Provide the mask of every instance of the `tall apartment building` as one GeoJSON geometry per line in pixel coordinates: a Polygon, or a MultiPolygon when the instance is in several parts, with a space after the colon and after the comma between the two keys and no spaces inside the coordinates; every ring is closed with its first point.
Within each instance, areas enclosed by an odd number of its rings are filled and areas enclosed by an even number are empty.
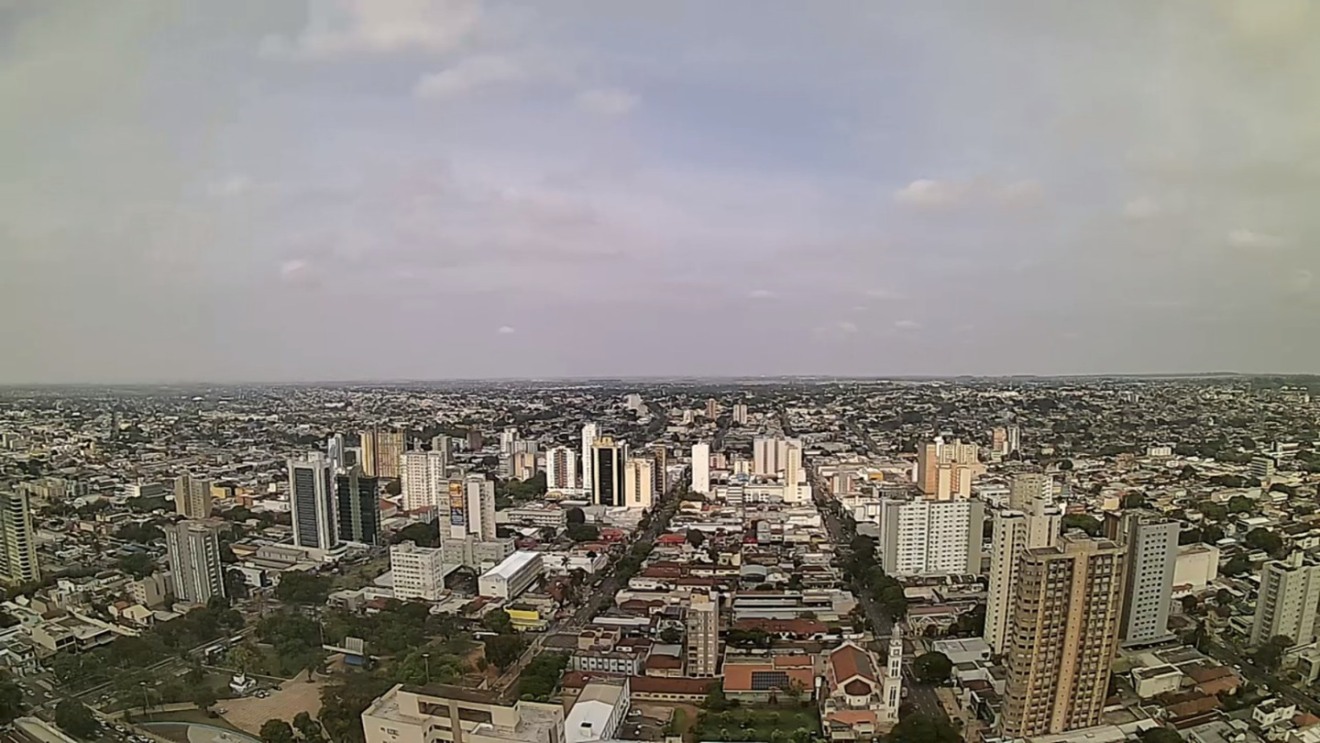
{"type": "Polygon", "coordinates": [[[294,545],[308,550],[325,551],[333,549],[339,544],[335,510],[334,488],[329,461],[317,452],[302,459],[292,459],[288,460],[290,506],[294,540],[294,545]]]}
{"type": "Polygon", "coordinates": [[[616,442],[612,437],[597,437],[592,449],[592,471],[593,483],[591,488],[593,504],[605,506],[617,506],[622,505],[624,487],[623,464],[627,456],[627,448],[624,442],[616,442]]]}
{"type": "Polygon", "coordinates": [[[1317,605],[1320,601],[1320,565],[1306,559],[1303,552],[1297,550],[1284,559],[1267,562],[1262,569],[1261,582],[1250,639],[1250,645],[1258,646],[1277,636],[1289,637],[1296,644],[1310,643],[1317,635],[1317,605]]]}
{"type": "Polygon", "coordinates": [[[686,655],[687,675],[694,677],[713,677],[718,673],[719,645],[719,608],[717,595],[692,593],[686,616],[686,655]]]}
{"type": "Polygon", "coordinates": [[[445,563],[442,549],[421,547],[412,542],[391,545],[389,554],[392,579],[395,598],[404,601],[418,599],[428,601],[441,601],[445,594],[445,563]]]}
{"type": "Polygon", "coordinates": [[[1028,504],[1031,510],[1027,511],[1004,509],[995,511],[992,516],[993,530],[986,615],[983,637],[996,655],[1001,655],[1006,651],[1010,619],[1015,599],[1020,558],[1027,550],[1054,546],[1061,528],[1062,510],[1047,499],[1039,498],[1028,504]]]}
{"type": "Polygon", "coordinates": [[[1107,535],[1126,549],[1126,572],[1120,636],[1125,646],[1149,645],[1171,639],[1173,635],[1167,630],[1178,551],[1179,524],[1151,511],[1139,510],[1124,513],[1112,522],[1117,532],[1107,535]]]}
{"type": "Polygon", "coordinates": [[[447,495],[439,509],[440,536],[442,541],[454,540],[461,541],[471,536],[481,541],[490,541],[496,538],[494,482],[479,474],[474,474],[461,478],[451,478],[446,485],[447,495]]]}
{"type": "Polygon", "coordinates": [[[210,517],[212,508],[212,482],[206,479],[194,478],[188,475],[184,475],[175,478],[173,484],[176,512],[188,519],[204,519],[210,517]]]}
{"type": "Polygon", "coordinates": [[[1052,501],[1055,495],[1053,478],[1049,475],[1038,473],[1021,473],[1014,476],[1010,484],[1009,505],[1010,509],[1021,511],[1030,511],[1034,502],[1038,500],[1052,501]]]}
{"type": "Polygon", "coordinates": [[[752,474],[773,477],[779,477],[787,466],[788,452],[789,446],[796,443],[781,437],[756,437],[753,442],[753,461],[752,474]]]}
{"type": "Polygon", "coordinates": [[[402,430],[389,430],[373,428],[361,433],[362,460],[360,463],[366,476],[393,479],[399,478],[401,457],[406,450],[406,433],[402,430]]]}
{"type": "Polygon", "coordinates": [[[448,493],[448,458],[443,452],[433,451],[411,451],[403,453],[401,464],[401,491],[404,509],[409,512],[432,510],[439,510],[448,493]]]}
{"type": "Polygon", "coordinates": [[[668,447],[663,444],[656,444],[653,449],[653,491],[656,498],[662,497],[668,491],[668,482],[667,469],[669,461],[668,447]]]}
{"type": "Polygon", "coordinates": [[[326,445],[326,453],[332,469],[332,473],[337,474],[346,470],[347,466],[346,459],[346,453],[347,449],[344,434],[333,434],[327,438],[326,445]]]}
{"type": "Polygon", "coordinates": [[[594,462],[594,445],[600,434],[598,423],[590,422],[583,425],[581,432],[581,453],[580,453],[582,469],[581,488],[590,491],[594,484],[594,476],[593,472],[594,462]]]}
{"type": "Polygon", "coordinates": [[[225,597],[225,584],[218,537],[214,529],[198,521],[184,520],[164,527],[173,593],[177,601],[190,604],[207,604],[212,597],[225,597]]]}
{"type": "Polygon", "coordinates": [[[454,447],[452,437],[446,434],[439,434],[431,438],[431,451],[435,452],[444,457],[447,463],[453,452],[454,447]]]}
{"type": "Polygon", "coordinates": [[[928,499],[947,500],[970,497],[972,481],[984,471],[979,462],[978,446],[973,443],[964,443],[958,439],[946,443],[942,437],[936,437],[933,442],[919,445],[916,478],[916,484],[928,499]]]}
{"type": "Polygon", "coordinates": [[[704,494],[710,494],[710,446],[706,443],[697,443],[692,446],[692,466],[691,464],[692,474],[690,490],[695,493],[704,494]]]}
{"type": "Polygon", "coordinates": [[[881,501],[879,552],[882,566],[890,575],[897,576],[979,574],[982,555],[982,527],[984,519],[984,504],[976,499],[954,501],[908,500],[884,497],[881,501]]]}
{"type": "Polygon", "coordinates": [[[577,455],[572,449],[562,446],[555,446],[546,451],[546,473],[547,487],[548,491],[576,489],[577,485],[577,455]]]}
{"type": "Polygon", "coordinates": [[[1017,583],[1017,594],[1009,629],[1008,678],[1001,735],[1006,738],[1027,738],[1056,734],[1100,724],[1118,640],[1121,615],[1124,566],[1123,548],[1111,541],[1064,534],[1055,546],[1027,550],[1022,554],[1017,583]]]}
{"type": "Polygon", "coordinates": [[[625,464],[623,478],[624,482],[623,499],[622,505],[630,509],[650,509],[654,500],[654,463],[651,458],[641,457],[631,457],[625,464]]]}
{"type": "Polygon", "coordinates": [[[336,499],[338,523],[339,540],[374,546],[380,544],[381,517],[378,479],[364,476],[356,465],[346,473],[336,476],[336,499]]]}
{"type": "Polygon", "coordinates": [[[720,411],[720,406],[717,400],[713,398],[709,398],[706,403],[705,412],[706,417],[712,420],[716,419],[720,411]]]}
{"type": "Polygon", "coordinates": [[[744,426],[748,424],[749,410],[746,404],[737,403],[732,406],[731,416],[733,424],[744,426]]]}
{"type": "Polygon", "coordinates": [[[519,440],[519,431],[514,427],[507,427],[501,431],[499,436],[500,446],[500,452],[503,456],[513,454],[515,445],[519,440]]]}
{"type": "Polygon", "coordinates": [[[39,565],[30,505],[30,495],[22,490],[15,492],[0,492],[0,578],[9,583],[21,583],[41,580],[41,571],[39,565]]]}

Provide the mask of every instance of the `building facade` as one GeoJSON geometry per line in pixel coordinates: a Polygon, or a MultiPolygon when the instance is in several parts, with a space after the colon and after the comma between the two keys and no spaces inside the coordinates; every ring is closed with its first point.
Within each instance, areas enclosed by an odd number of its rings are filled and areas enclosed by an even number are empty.
{"type": "Polygon", "coordinates": [[[506,702],[494,694],[465,688],[432,684],[423,689],[397,685],[369,705],[361,716],[366,743],[567,743],[563,704],[526,701],[506,702]]]}
{"type": "Polygon", "coordinates": [[[416,512],[428,510],[438,510],[448,494],[448,458],[442,451],[410,451],[403,454],[401,462],[401,491],[404,509],[409,512],[416,512]]]}
{"type": "Polygon", "coordinates": [[[952,574],[979,574],[982,556],[982,526],[984,519],[984,504],[976,499],[952,501],[885,499],[881,500],[879,553],[883,568],[893,576],[908,576],[952,574]]]}
{"type": "Polygon", "coordinates": [[[719,607],[717,595],[694,593],[691,597],[686,616],[686,659],[687,675],[693,677],[709,677],[717,675],[719,658],[719,607]]]}
{"type": "Polygon", "coordinates": [[[339,544],[337,524],[335,517],[335,503],[331,470],[328,460],[318,453],[313,453],[302,459],[290,459],[288,463],[290,508],[295,546],[308,550],[324,552],[335,548],[339,544]]]}
{"type": "Polygon", "coordinates": [[[519,551],[514,553],[501,563],[482,575],[478,580],[479,595],[509,601],[518,597],[535,583],[545,571],[540,553],[528,551],[519,551]]]}
{"type": "Polygon", "coordinates": [[[212,503],[212,482],[206,479],[196,478],[189,475],[184,475],[175,478],[173,484],[176,512],[188,519],[205,519],[211,515],[212,503]]]}
{"type": "Polygon", "coordinates": [[[391,479],[398,479],[400,475],[401,458],[406,450],[406,433],[401,430],[392,430],[373,428],[361,433],[362,466],[365,476],[391,479]]]}
{"type": "Polygon", "coordinates": [[[0,547],[3,562],[0,566],[0,578],[9,583],[22,583],[40,580],[41,576],[30,504],[30,495],[25,491],[14,492],[0,492],[0,547]]]}
{"type": "Polygon", "coordinates": [[[600,434],[598,423],[589,422],[583,425],[581,432],[581,453],[580,453],[582,468],[581,487],[586,490],[590,490],[594,483],[593,469],[594,465],[594,446],[600,434]]]}
{"type": "Polygon", "coordinates": [[[381,517],[379,496],[378,479],[364,476],[360,467],[355,466],[346,473],[336,476],[336,498],[339,540],[374,546],[380,544],[381,517]]]}
{"type": "Polygon", "coordinates": [[[1027,503],[1031,510],[1026,512],[1008,509],[995,511],[992,516],[993,526],[987,606],[983,637],[996,655],[1002,655],[1006,650],[1010,618],[1012,614],[1020,557],[1026,550],[1054,546],[1060,531],[1062,514],[1060,508],[1046,499],[1040,498],[1027,503]]]}
{"type": "Polygon", "coordinates": [[[577,455],[572,449],[562,446],[557,446],[546,450],[546,469],[547,491],[553,491],[572,490],[577,488],[577,455]]]}
{"type": "Polygon", "coordinates": [[[1126,572],[1123,609],[1120,636],[1125,646],[1156,644],[1172,638],[1168,625],[1178,552],[1179,524],[1150,511],[1125,512],[1118,522],[1119,532],[1116,539],[1126,548],[1126,572]]]}
{"type": "Polygon", "coordinates": [[[623,505],[630,509],[643,510],[648,510],[652,507],[654,499],[654,462],[651,458],[641,457],[632,457],[627,460],[624,470],[624,492],[623,505]]]}
{"type": "Polygon", "coordinates": [[[445,593],[445,565],[443,549],[421,547],[412,542],[404,542],[390,546],[390,567],[395,598],[404,601],[418,599],[426,601],[440,601],[445,593]]]}
{"type": "Polygon", "coordinates": [[[624,505],[624,476],[623,467],[627,454],[627,448],[625,442],[617,442],[611,437],[598,437],[592,447],[592,475],[593,479],[591,488],[592,502],[597,505],[611,507],[624,505]]]}
{"type": "Polygon", "coordinates": [[[1302,552],[1296,551],[1284,559],[1267,562],[1261,571],[1261,583],[1250,638],[1250,645],[1258,646],[1277,636],[1289,637],[1295,644],[1308,644],[1316,637],[1317,605],[1320,601],[1320,565],[1307,560],[1302,552]]]}
{"type": "Polygon", "coordinates": [[[692,463],[691,468],[692,474],[691,491],[697,493],[705,495],[710,493],[710,446],[706,443],[697,443],[692,446],[692,463]]]}
{"type": "Polygon", "coordinates": [[[176,600],[183,603],[205,605],[214,597],[225,597],[225,584],[218,537],[214,529],[198,521],[185,520],[164,527],[173,593],[176,600]]]}

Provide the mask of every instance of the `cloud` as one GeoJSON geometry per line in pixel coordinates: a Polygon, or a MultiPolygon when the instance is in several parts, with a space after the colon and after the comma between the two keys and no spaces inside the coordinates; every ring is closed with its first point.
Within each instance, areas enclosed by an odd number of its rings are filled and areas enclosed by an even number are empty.
{"type": "Polygon", "coordinates": [[[1001,203],[1007,206],[1021,207],[1038,205],[1044,199],[1045,193],[1044,187],[1037,180],[1022,180],[1013,182],[995,188],[995,197],[1001,203]]]}
{"type": "Polygon", "coordinates": [[[1300,268],[1292,271],[1285,280],[1284,285],[1285,289],[1292,293],[1300,294],[1309,293],[1313,287],[1315,279],[1314,272],[1308,269],[1300,268]]]}
{"type": "Polygon", "coordinates": [[[598,115],[611,117],[624,115],[634,110],[639,102],[639,97],[625,90],[614,88],[598,88],[581,91],[576,97],[576,105],[582,110],[598,115]]]}
{"type": "Polygon", "coordinates": [[[1013,208],[1029,207],[1041,203],[1045,196],[1045,189],[1039,181],[1030,178],[1000,183],[987,177],[970,180],[945,180],[923,179],[915,180],[893,193],[894,202],[901,206],[914,209],[937,210],[957,208],[975,205],[989,205],[1013,208]]]}
{"type": "Polygon", "coordinates": [[[903,330],[910,330],[917,329],[921,327],[920,323],[916,321],[908,319],[901,319],[894,322],[893,325],[896,329],[903,330]]]}
{"type": "Polygon", "coordinates": [[[904,298],[903,294],[890,289],[875,287],[865,291],[864,294],[868,299],[880,301],[896,301],[904,298]]]}
{"type": "Polygon", "coordinates": [[[960,203],[969,191],[967,184],[957,182],[920,179],[911,182],[894,193],[894,201],[903,206],[924,209],[937,209],[950,207],[960,203]]]}
{"type": "Polygon", "coordinates": [[[207,190],[210,195],[220,197],[232,197],[244,194],[251,190],[253,186],[252,180],[246,176],[239,174],[235,174],[210,184],[207,190]]]}
{"type": "Polygon", "coordinates": [[[1232,247],[1245,250],[1254,249],[1273,249],[1282,247],[1285,243],[1283,239],[1275,235],[1257,232],[1246,229],[1238,229],[1228,233],[1227,242],[1232,247]]]}
{"type": "Polygon", "coordinates": [[[774,298],[775,296],[774,292],[766,289],[755,289],[748,292],[747,296],[751,299],[767,299],[774,298]]]}
{"type": "Polygon", "coordinates": [[[1129,201],[1124,205],[1123,212],[1123,216],[1127,219],[1135,221],[1147,220],[1159,215],[1162,210],[1160,204],[1148,197],[1140,197],[1129,201]]]}
{"type": "Polygon", "coordinates": [[[459,97],[478,89],[497,85],[522,83],[530,78],[528,70],[519,62],[509,57],[500,55],[481,55],[467,58],[444,70],[424,76],[414,86],[414,95],[418,98],[432,100],[444,100],[459,97]]]}
{"type": "Polygon", "coordinates": [[[278,268],[278,276],[281,282],[289,285],[310,286],[317,283],[311,262],[301,258],[285,260],[278,268]]]}
{"type": "Polygon", "coordinates": [[[507,325],[503,325],[498,328],[496,332],[501,335],[510,335],[515,333],[516,331],[514,327],[507,325]]]}
{"type": "Polygon", "coordinates": [[[308,24],[294,39],[275,35],[266,37],[260,46],[263,54],[278,56],[287,55],[318,59],[350,54],[382,54],[398,52],[415,52],[443,54],[458,50],[476,34],[481,20],[480,0],[307,0],[308,24]]]}

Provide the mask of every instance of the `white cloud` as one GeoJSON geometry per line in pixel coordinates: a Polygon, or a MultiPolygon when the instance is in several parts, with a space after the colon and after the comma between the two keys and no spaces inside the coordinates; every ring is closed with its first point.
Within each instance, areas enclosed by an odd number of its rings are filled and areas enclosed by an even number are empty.
{"type": "Polygon", "coordinates": [[[509,57],[500,55],[481,55],[467,58],[444,70],[422,77],[414,87],[414,95],[419,98],[437,100],[455,98],[477,89],[494,85],[520,83],[530,78],[527,69],[519,62],[509,57]]]}
{"type": "Polygon", "coordinates": [[[346,54],[403,52],[408,51],[442,54],[458,50],[476,33],[481,21],[480,0],[308,0],[308,24],[298,36],[292,40],[278,36],[266,37],[260,50],[267,55],[291,55],[309,58],[323,58],[346,54]]]}
{"type": "Polygon", "coordinates": [[[1030,206],[1038,204],[1044,199],[1045,191],[1043,186],[1036,180],[1022,180],[1003,185],[997,188],[995,192],[996,199],[1007,206],[1030,206]]]}
{"type": "Polygon", "coordinates": [[[889,289],[877,288],[868,289],[864,292],[865,296],[869,299],[880,301],[893,301],[903,299],[903,294],[889,289]]]}
{"type": "Polygon", "coordinates": [[[279,268],[279,276],[282,281],[288,283],[300,283],[306,281],[310,276],[310,271],[311,265],[306,259],[291,259],[283,262],[279,268]]]}
{"type": "Polygon", "coordinates": [[[755,289],[747,293],[748,298],[755,299],[767,299],[772,298],[776,295],[772,291],[765,289],[755,289]]]}
{"type": "Polygon", "coordinates": [[[893,325],[896,329],[905,330],[911,330],[920,328],[921,326],[919,322],[908,319],[901,319],[894,322],[893,325]]]}
{"type": "Polygon", "coordinates": [[[625,90],[614,88],[598,88],[581,91],[576,98],[576,104],[582,110],[602,116],[620,116],[630,112],[639,104],[639,97],[625,90]]]}
{"type": "Polygon", "coordinates": [[[1135,221],[1145,220],[1158,216],[1162,211],[1161,205],[1149,197],[1140,197],[1129,201],[1124,205],[1123,212],[1123,216],[1127,219],[1135,221]]]}
{"type": "Polygon", "coordinates": [[[957,204],[966,196],[969,189],[966,183],[923,179],[913,181],[894,193],[894,199],[898,204],[911,207],[932,209],[949,207],[957,204]]]}
{"type": "Polygon", "coordinates": [[[1229,233],[1227,240],[1230,246],[1241,249],[1270,249],[1282,247],[1284,243],[1283,239],[1275,235],[1257,232],[1246,229],[1238,229],[1229,233]]]}
{"type": "Polygon", "coordinates": [[[251,179],[241,174],[235,174],[210,184],[208,191],[212,196],[223,197],[231,197],[241,195],[249,191],[253,186],[251,179]]]}
{"type": "Polygon", "coordinates": [[[514,327],[506,325],[501,326],[497,329],[497,333],[503,335],[507,335],[514,334],[516,331],[514,327]]]}
{"type": "Polygon", "coordinates": [[[993,205],[1002,207],[1021,208],[1038,204],[1044,199],[1045,190],[1041,183],[1033,179],[999,182],[984,177],[971,180],[949,180],[917,179],[893,193],[894,202],[902,206],[919,209],[943,209],[973,205],[993,205]]]}

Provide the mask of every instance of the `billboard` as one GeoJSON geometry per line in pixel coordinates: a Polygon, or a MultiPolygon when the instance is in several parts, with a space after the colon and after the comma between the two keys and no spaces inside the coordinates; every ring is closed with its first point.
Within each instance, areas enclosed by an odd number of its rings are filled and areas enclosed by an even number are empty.
{"type": "Polygon", "coordinates": [[[463,481],[450,481],[449,486],[449,500],[450,522],[452,526],[467,527],[467,505],[463,481]]]}

